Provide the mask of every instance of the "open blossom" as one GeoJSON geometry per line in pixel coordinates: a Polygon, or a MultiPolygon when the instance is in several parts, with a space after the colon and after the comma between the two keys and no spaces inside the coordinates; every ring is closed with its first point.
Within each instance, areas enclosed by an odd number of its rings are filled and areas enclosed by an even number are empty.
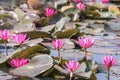
{"type": "Polygon", "coordinates": [[[12,37],[13,41],[19,45],[20,45],[29,39],[26,39],[26,34],[22,34],[20,33],[18,34],[17,35],[12,37]]]}
{"type": "Polygon", "coordinates": [[[0,37],[2,40],[6,40],[10,38],[9,30],[0,30],[0,37]]]}
{"type": "Polygon", "coordinates": [[[45,13],[46,16],[48,17],[54,14],[55,12],[55,10],[51,8],[46,8],[45,13]]]}
{"type": "Polygon", "coordinates": [[[79,65],[79,62],[74,60],[69,60],[69,61],[65,63],[66,67],[69,72],[73,72],[77,70],[79,65]]]}
{"type": "Polygon", "coordinates": [[[59,39],[55,39],[57,40],[53,40],[52,43],[54,47],[56,50],[60,50],[62,48],[63,44],[63,42],[59,39]]]}
{"type": "Polygon", "coordinates": [[[108,3],[110,1],[108,0],[102,0],[102,3],[108,3]]]}
{"type": "Polygon", "coordinates": [[[76,41],[77,44],[83,48],[86,48],[84,49],[91,47],[94,43],[95,41],[90,38],[84,38],[80,37],[82,38],[78,37],[78,41],[76,41]]]}
{"type": "Polygon", "coordinates": [[[111,56],[104,56],[103,59],[104,66],[109,69],[110,67],[111,69],[112,65],[113,67],[116,61],[115,58],[114,58],[111,56]]]}
{"type": "Polygon", "coordinates": [[[84,10],[85,8],[85,4],[84,4],[80,2],[76,5],[79,10],[84,10]]]}
{"type": "Polygon", "coordinates": [[[82,0],[71,0],[76,3],[77,3],[81,1],[82,0]]]}
{"type": "Polygon", "coordinates": [[[11,59],[9,62],[9,63],[13,68],[17,68],[22,66],[28,63],[28,59],[20,58],[22,59],[15,58],[17,59],[11,59]]]}

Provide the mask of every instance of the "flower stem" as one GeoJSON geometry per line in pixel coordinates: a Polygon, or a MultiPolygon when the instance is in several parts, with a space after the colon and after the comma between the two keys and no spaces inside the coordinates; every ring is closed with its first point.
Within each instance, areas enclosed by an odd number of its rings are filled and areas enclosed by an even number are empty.
{"type": "Polygon", "coordinates": [[[72,80],[73,74],[73,72],[70,72],[70,80],[72,80]]]}
{"type": "Polygon", "coordinates": [[[58,54],[59,60],[58,64],[60,64],[62,60],[60,52],[60,50],[58,50],[58,54]]]}
{"type": "Polygon", "coordinates": [[[84,48],[84,60],[86,60],[87,54],[86,48],[84,48]]]}
{"type": "Polygon", "coordinates": [[[107,80],[111,79],[110,78],[110,69],[108,67],[107,71],[108,69],[108,75],[107,78],[108,76],[107,80]]]}
{"type": "Polygon", "coordinates": [[[7,42],[5,40],[4,42],[5,52],[8,57],[7,45],[7,42]]]}

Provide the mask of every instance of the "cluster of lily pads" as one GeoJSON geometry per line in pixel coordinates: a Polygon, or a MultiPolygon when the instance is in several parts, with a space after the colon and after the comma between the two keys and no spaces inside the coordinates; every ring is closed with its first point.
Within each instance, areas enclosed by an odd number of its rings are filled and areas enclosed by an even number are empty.
{"type": "MultiPolygon", "coordinates": [[[[85,4],[85,2],[80,0],[63,0],[55,2],[55,8],[49,7],[45,8],[38,13],[31,12],[17,8],[13,11],[1,11],[0,18],[2,22],[1,27],[2,25],[2,30],[1,28],[0,33],[1,43],[5,42],[4,43],[5,48],[5,52],[1,53],[0,62],[0,68],[4,67],[3,71],[7,72],[14,76],[38,77],[52,77],[59,78],[64,80],[68,78],[69,79],[71,80],[76,79],[97,80],[95,76],[96,70],[98,65],[94,63],[94,61],[87,59],[87,49],[91,47],[94,43],[95,41],[88,37],[84,37],[85,33],[86,32],[81,32],[81,25],[76,23],[75,23],[74,27],[70,28],[69,25],[67,28],[65,25],[70,22],[76,22],[80,21],[81,18],[100,18],[101,16],[96,10],[96,9],[100,11],[102,9],[85,4]],[[61,41],[65,38],[74,45],[74,48],[71,49],[73,49],[77,47],[81,51],[83,51],[84,57],[83,55],[83,59],[66,59],[62,58],[61,53],[61,51],[66,43],[66,42],[61,41]],[[15,51],[11,53],[9,51],[8,46],[10,46],[9,43],[17,43],[11,46],[15,51]],[[51,51],[54,48],[57,52],[55,53],[59,56],[56,57],[50,55],[51,51]],[[53,46],[52,48],[51,48],[50,44],[54,45],[53,46]],[[48,45],[45,43],[51,43],[48,45]]],[[[111,67],[115,64],[116,60],[111,56],[106,56],[104,57],[103,58],[103,63],[106,68],[107,68],[108,72],[108,80],[109,80],[109,72],[111,67]]],[[[107,3],[109,1],[107,0],[102,0],[103,3],[107,3]]],[[[65,46],[68,47],[69,45],[65,46]]]]}

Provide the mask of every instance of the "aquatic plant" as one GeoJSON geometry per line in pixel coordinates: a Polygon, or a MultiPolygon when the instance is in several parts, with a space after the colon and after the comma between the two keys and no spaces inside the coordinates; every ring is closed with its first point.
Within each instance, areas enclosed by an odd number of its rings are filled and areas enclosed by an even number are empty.
{"type": "Polygon", "coordinates": [[[22,66],[28,63],[28,59],[20,58],[21,59],[17,59],[19,58],[13,59],[14,58],[10,59],[9,63],[13,68],[17,68],[22,66]]]}
{"type": "Polygon", "coordinates": [[[70,74],[70,80],[72,80],[74,70],[75,71],[76,71],[79,65],[79,62],[74,60],[69,60],[69,61],[65,63],[67,71],[68,70],[70,74]]]}
{"type": "Polygon", "coordinates": [[[106,67],[108,72],[108,76],[107,80],[110,80],[110,68],[115,65],[116,61],[114,57],[110,56],[104,56],[103,59],[103,63],[105,67],[106,67]]]}
{"type": "Polygon", "coordinates": [[[63,44],[63,42],[59,39],[55,39],[57,40],[53,40],[52,43],[54,47],[58,52],[59,62],[57,63],[61,63],[62,57],[61,59],[60,49],[62,48],[63,44]]]}

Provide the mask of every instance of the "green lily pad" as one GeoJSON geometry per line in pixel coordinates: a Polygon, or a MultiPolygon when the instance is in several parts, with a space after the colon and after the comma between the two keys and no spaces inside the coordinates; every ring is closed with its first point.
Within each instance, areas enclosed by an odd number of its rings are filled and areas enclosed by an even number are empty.
{"type": "Polygon", "coordinates": [[[54,35],[58,37],[56,38],[72,38],[74,36],[79,37],[77,36],[82,36],[83,34],[84,33],[80,33],[79,30],[80,29],[66,29],[68,30],[63,30],[59,32],[58,32],[54,35]]]}
{"type": "Polygon", "coordinates": [[[12,58],[16,58],[17,57],[22,58],[20,57],[26,58],[33,54],[38,53],[42,53],[49,54],[50,52],[51,51],[43,46],[39,45],[37,46],[35,46],[29,47],[25,49],[15,53],[12,57],[12,58]]]}
{"type": "Polygon", "coordinates": [[[79,9],[75,8],[69,8],[65,10],[64,9],[63,14],[67,15],[71,14],[75,14],[79,13],[79,9]]]}
{"type": "Polygon", "coordinates": [[[30,39],[43,38],[51,38],[51,35],[49,33],[41,31],[31,31],[27,32],[22,32],[27,35],[27,37],[31,38],[30,39]]]}

